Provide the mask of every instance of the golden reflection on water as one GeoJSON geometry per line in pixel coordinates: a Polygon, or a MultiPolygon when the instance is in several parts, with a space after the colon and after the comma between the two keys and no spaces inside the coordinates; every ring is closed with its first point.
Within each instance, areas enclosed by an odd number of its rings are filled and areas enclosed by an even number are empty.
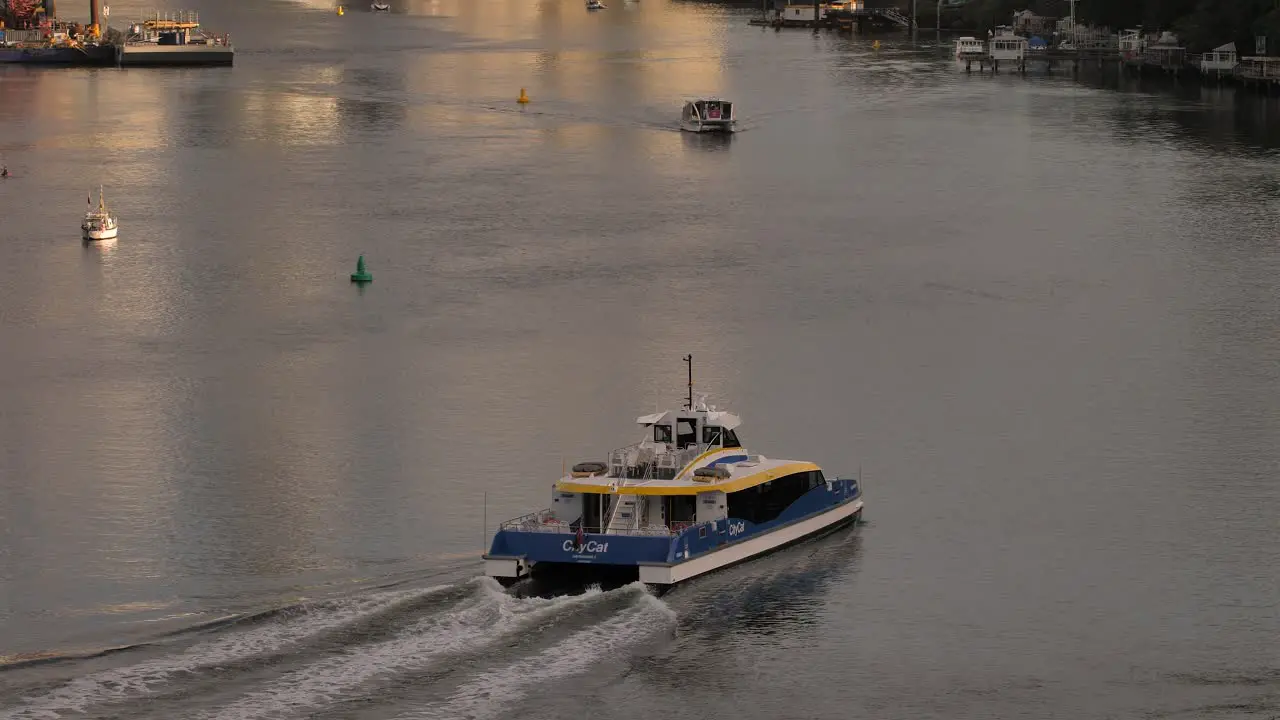
{"type": "MultiPolygon", "coordinates": [[[[29,306],[56,357],[57,332],[70,328],[110,346],[129,345],[142,372],[105,366],[91,385],[76,377],[85,371],[73,362],[56,370],[71,378],[25,411],[29,447],[67,448],[72,428],[88,447],[78,454],[45,453],[29,458],[31,476],[50,479],[51,497],[67,496],[101,516],[94,537],[99,553],[137,577],[171,572],[162,556],[142,557],[137,548],[167,546],[161,536],[180,525],[183,561],[272,575],[315,566],[318,548],[354,505],[404,500],[369,483],[349,462],[365,447],[389,441],[403,468],[432,468],[441,483],[470,484],[464,493],[484,492],[473,469],[490,461],[492,443],[527,441],[527,437],[491,437],[496,412],[504,429],[545,413],[531,376],[572,387],[570,405],[612,407],[640,387],[668,403],[680,365],[653,362],[699,348],[709,325],[732,308],[692,279],[677,283],[698,310],[684,317],[627,313],[598,357],[584,359],[575,347],[549,349],[516,330],[492,354],[438,347],[427,361],[389,352],[372,359],[308,326],[329,295],[324,256],[312,257],[306,231],[335,222],[334,208],[317,205],[323,188],[284,200],[293,168],[328,164],[368,127],[447,142],[441,166],[471,173],[486,166],[578,163],[569,183],[624,155],[645,158],[625,172],[685,182],[718,163],[712,154],[691,168],[688,155],[705,150],[676,132],[683,94],[720,94],[724,85],[723,43],[708,19],[681,6],[658,2],[627,9],[617,0],[605,16],[588,14],[579,0],[550,2],[413,0],[388,19],[436,23],[506,48],[435,49],[295,63],[250,56],[230,76],[108,71],[7,75],[0,99],[37,108],[29,164],[56,162],[64,185],[104,186],[122,221],[120,241],[77,248],[80,191],[55,187],[65,246],[41,253],[29,306]],[[365,399],[350,382],[326,391],[325,382],[363,374],[403,375],[422,391],[365,399]],[[242,267],[217,218],[234,212],[252,216],[252,263],[242,267]],[[213,342],[226,334],[227,318],[239,318],[242,342],[273,342],[275,349],[251,363],[213,342]],[[403,120],[355,123],[352,108],[376,102],[403,106],[403,120]],[[217,381],[193,380],[156,357],[199,355],[217,381]],[[458,439],[445,462],[431,455],[433,431],[458,439]],[[276,158],[238,176],[234,157],[249,153],[276,158]],[[496,393],[504,399],[500,410],[474,414],[468,403],[496,393]],[[609,383],[576,383],[561,375],[599,376],[600,364],[612,367],[609,383]],[[118,524],[131,517],[149,519],[127,535],[118,524]],[[97,485],[96,467],[121,480],[97,485]],[[525,108],[514,102],[523,86],[533,101],[525,108]],[[367,438],[387,416],[402,420],[367,438]],[[198,478],[187,465],[195,456],[203,466],[198,478]]],[[[531,282],[538,276],[594,271],[600,236],[575,230],[541,248],[537,259],[515,238],[437,261],[463,272],[531,282]]],[[[530,465],[550,477],[563,453],[628,441],[630,402],[621,418],[600,429],[594,421],[523,428],[545,452],[530,465]]],[[[726,242],[717,229],[629,228],[620,235],[642,241],[639,260],[660,268],[678,253],[708,256],[726,242]]],[[[504,309],[483,298],[458,323],[468,331],[500,324],[504,309]]],[[[548,281],[546,325],[572,314],[582,299],[557,293],[548,281]]],[[[543,497],[545,486],[529,482],[508,498],[515,510],[543,497]]],[[[426,494],[409,498],[426,518],[444,511],[426,494]]],[[[708,363],[698,367],[699,379],[724,373],[708,363]]],[[[330,0],[314,0],[307,7],[331,8],[330,0]]]]}
{"type": "Polygon", "coordinates": [[[276,91],[246,91],[241,109],[242,114],[238,132],[245,138],[268,141],[286,146],[310,146],[338,144],[341,140],[341,125],[337,98],[328,96],[276,91]]]}

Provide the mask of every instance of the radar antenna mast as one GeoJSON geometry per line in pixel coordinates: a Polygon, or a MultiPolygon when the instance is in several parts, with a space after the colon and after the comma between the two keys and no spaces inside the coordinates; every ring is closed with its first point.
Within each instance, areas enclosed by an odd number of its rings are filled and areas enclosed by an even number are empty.
{"type": "Polygon", "coordinates": [[[686,406],[686,409],[693,410],[693,393],[692,370],[692,355],[688,354],[683,359],[686,363],[688,367],[688,394],[686,406]]]}

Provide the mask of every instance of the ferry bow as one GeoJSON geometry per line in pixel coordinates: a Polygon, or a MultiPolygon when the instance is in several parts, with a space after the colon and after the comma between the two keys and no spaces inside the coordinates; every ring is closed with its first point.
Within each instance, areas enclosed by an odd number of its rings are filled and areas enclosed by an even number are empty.
{"type": "Polygon", "coordinates": [[[862,491],[857,478],[830,478],[813,462],[767,458],[744,447],[737,436],[740,417],[693,401],[691,364],[689,398],[682,409],[637,417],[644,430],[644,440],[608,453],[607,462],[584,462],[554,483],[550,507],[501,523],[484,558],[486,574],[508,584],[545,569],[576,570],[588,574],[593,570],[632,570],[645,584],[670,585],[768,552],[859,519],[863,508],[862,491]]]}

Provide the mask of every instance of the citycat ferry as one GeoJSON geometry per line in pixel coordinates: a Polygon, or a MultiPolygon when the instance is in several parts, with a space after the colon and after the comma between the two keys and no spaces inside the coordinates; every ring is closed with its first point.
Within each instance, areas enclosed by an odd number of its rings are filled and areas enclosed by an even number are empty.
{"type": "Polygon", "coordinates": [[[684,358],[690,365],[689,397],[682,409],[637,417],[644,434],[642,441],[610,452],[606,462],[582,462],[554,483],[550,507],[501,523],[484,558],[486,574],[507,585],[544,570],[629,572],[645,583],[666,587],[860,519],[864,501],[857,479],[827,477],[819,466],[811,462],[770,458],[745,448],[739,438],[740,417],[693,401],[691,357],[684,358]]]}

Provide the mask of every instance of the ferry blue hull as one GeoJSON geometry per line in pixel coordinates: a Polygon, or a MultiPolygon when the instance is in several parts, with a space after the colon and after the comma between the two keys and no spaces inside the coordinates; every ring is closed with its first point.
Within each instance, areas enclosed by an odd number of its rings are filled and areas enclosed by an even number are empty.
{"type": "Polygon", "coordinates": [[[671,584],[705,572],[749,559],[856,519],[861,513],[861,491],[854,479],[839,479],[812,489],[794,502],[775,519],[758,524],[742,519],[731,518],[694,525],[675,535],[650,536],[617,534],[586,534],[580,544],[574,533],[501,530],[494,537],[486,562],[499,569],[504,561],[519,569],[511,579],[517,579],[538,566],[580,566],[586,575],[593,568],[635,568],[641,580],[658,584],[671,584]]]}

